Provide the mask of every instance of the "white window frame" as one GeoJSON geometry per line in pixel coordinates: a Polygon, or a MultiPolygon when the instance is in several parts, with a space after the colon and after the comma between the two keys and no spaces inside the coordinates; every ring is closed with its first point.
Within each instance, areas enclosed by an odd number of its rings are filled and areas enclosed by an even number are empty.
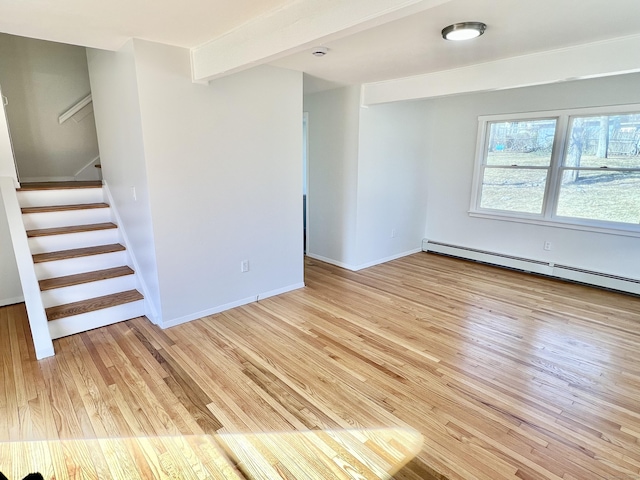
{"type": "Polygon", "coordinates": [[[640,104],[627,104],[597,107],[494,115],[478,116],[478,132],[471,200],[469,215],[475,217],[542,225],[626,236],[640,237],[640,225],[607,221],[591,220],[574,217],[561,217],[556,214],[557,204],[561,186],[560,179],[564,168],[562,164],[569,141],[569,127],[571,117],[590,116],[617,115],[640,112],[640,104]],[[535,214],[484,208],[480,208],[483,176],[489,136],[489,124],[497,122],[539,120],[556,119],[556,129],[543,201],[542,214],[535,214]]]}

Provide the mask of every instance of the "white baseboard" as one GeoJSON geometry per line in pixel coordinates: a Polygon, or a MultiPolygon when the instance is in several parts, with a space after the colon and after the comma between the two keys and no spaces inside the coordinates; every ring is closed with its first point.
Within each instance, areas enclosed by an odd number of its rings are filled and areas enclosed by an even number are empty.
{"type": "Polygon", "coordinates": [[[19,296],[19,297],[8,298],[4,299],[0,299],[0,307],[1,307],[22,303],[25,301],[23,296],[19,296]]]}
{"type": "Polygon", "coordinates": [[[374,261],[359,265],[355,267],[355,271],[361,270],[367,268],[384,263],[398,259],[406,256],[421,252],[422,250],[421,248],[417,248],[411,250],[380,259],[374,261]]]}
{"type": "Polygon", "coordinates": [[[263,300],[275,296],[279,295],[295,290],[305,287],[304,281],[300,283],[294,284],[289,286],[267,292],[257,295],[257,300],[263,300]]]}
{"type": "Polygon", "coordinates": [[[308,257],[352,271],[357,271],[394,260],[410,255],[421,252],[423,248],[417,248],[411,250],[362,264],[356,266],[348,264],[322,256],[310,253],[306,254],[308,257]]]}
{"type": "Polygon", "coordinates": [[[218,313],[271,297],[305,287],[304,283],[298,283],[289,286],[245,298],[191,314],[180,317],[163,323],[160,327],[164,329],[172,327],[218,313]]]}
{"type": "Polygon", "coordinates": [[[306,254],[307,257],[340,267],[348,270],[355,271],[357,267],[326,257],[308,252],[306,254]]]}

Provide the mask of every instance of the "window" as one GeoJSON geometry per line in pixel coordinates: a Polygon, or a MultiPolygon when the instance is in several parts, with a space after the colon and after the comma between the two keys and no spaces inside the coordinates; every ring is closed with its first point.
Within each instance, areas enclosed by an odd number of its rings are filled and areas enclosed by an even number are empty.
{"type": "Polygon", "coordinates": [[[475,176],[471,215],[495,217],[537,223],[563,224],[591,229],[605,229],[620,230],[640,233],[640,105],[587,109],[526,115],[480,117],[478,160],[475,176]]]}

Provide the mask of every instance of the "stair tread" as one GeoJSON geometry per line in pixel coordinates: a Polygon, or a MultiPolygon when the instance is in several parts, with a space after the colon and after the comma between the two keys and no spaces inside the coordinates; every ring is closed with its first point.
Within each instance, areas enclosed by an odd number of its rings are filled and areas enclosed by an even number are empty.
{"type": "Polygon", "coordinates": [[[77,233],[110,229],[118,228],[116,224],[109,222],[104,223],[81,225],[60,227],[41,229],[27,230],[27,237],[35,237],[56,235],[63,234],[77,233]]]}
{"type": "Polygon", "coordinates": [[[82,284],[103,280],[125,276],[134,274],[134,272],[129,266],[122,266],[90,272],[59,277],[42,280],[39,282],[40,288],[43,291],[59,288],[82,284]]]}
{"type": "Polygon", "coordinates": [[[64,189],[91,188],[102,188],[102,181],[69,181],[67,182],[41,182],[23,183],[17,191],[49,190],[64,189]]]}
{"type": "Polygon", "coordinates": [[[21,208],[22,214],[43,213],[65,211],[73,211],[77,210],[94,209],[107,208],[110,206],[105,203],[90,203],[86,204],[61,205],[53,206],[27,207],[21,208]]]}
{"type": "Polygon", "coordinates": [[[46,311],[48,321],[56,320],[67,317],[95,311],[128,303],[144,299],[142,294],[136,290],[131,290],[117,293],[76,302],[47,308],[46,311]]]}
{"type": "Polygon", "coordinates": [[[37,254],[33,255],[33,259],[34,263],[41,263],[49,261],[53,261],[95,255],[116,252],[125,250],[124,246],[120,244],[111,244],[107,245],[104,245],[66,250],[60,251],[37,254]]]}

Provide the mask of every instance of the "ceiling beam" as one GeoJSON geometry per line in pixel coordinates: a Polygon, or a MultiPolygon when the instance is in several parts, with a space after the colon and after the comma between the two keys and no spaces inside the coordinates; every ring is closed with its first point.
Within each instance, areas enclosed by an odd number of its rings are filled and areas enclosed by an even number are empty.
{"type": "Polygon", "coordinates": [[[440,97],[465,93],[499,90],[554,83],[563,81],[601,77],[629,73],[640,72],[640,63],[637,56],[640,51],[640,34],[614,39],[503,59],[495,61],[449,70],[367,84],[363,86],[363,105],[369,105],[399,101],[440,97]]]}
{"type": "Polygon", "coordinates": [[[452,0],[295,0],[283,7],[256,18],[224,35],[191,50],[192,75],[194,82],[204,82],[258,65],[270,62],[321,44],[334,40],[446,3],[452,0]]]}

